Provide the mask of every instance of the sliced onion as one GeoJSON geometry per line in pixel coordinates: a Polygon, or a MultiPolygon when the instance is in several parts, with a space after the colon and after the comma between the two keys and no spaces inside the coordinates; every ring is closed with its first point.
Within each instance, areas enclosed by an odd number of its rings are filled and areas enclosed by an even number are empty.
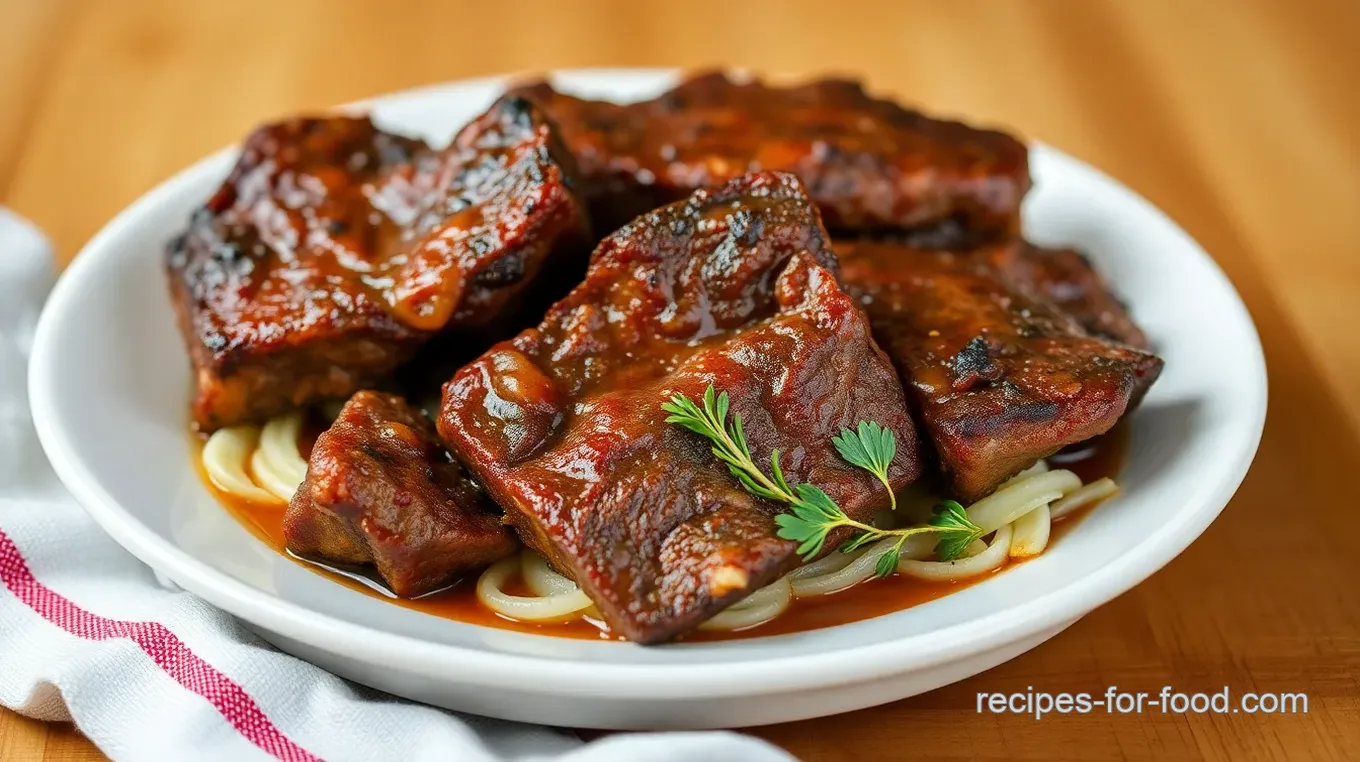
{"type": "Polygon", "coordinates": [[[834,551],[815,561],[803,565],[795,569],[786,576],[792,581],[816,577],[838,571],[855,559],[862,551],[858,549],[849,553],[834,551]]]}
{"type": "Polygon", "coordinates": [[[284,501],[290,500],[306,477],[307,463],[302,457],[297,444],[304,417],[301,412],[295,412],[270,419],[261,430],[258,444],[251,458],[251,467],[257,484],[284,501]]]}
{"type": "Polygon", "coordinates": [[[793,594],[801,598],[832,593],[854,585],[866,578],[873,571],[873,564],[869,563],[869,574],[864,573],[862,564],[856,563],[869,552],[870,548],[860,548],[848,553],[836,551],[826,557],[794,571],[787,575],[793,594]]]}
{"type": "Polygon", "coordinates": [[[962,555],[964,558],[975,556],[985,551],[988,547],[986,542],[980,539],[978,539],[969,544],[965,549],[962,555]]]}
{"type": "Polygon", "coordinates": [[[590,599],[580,590],[545,596],[530,597],[510,595],[503,592],[502,587],[507,580],[521,569],[521,556],[517,554],[501,560],[484,571],[477,581],[476,592],[479,600],[494,611],[515,620],[534,622],[567,621],[577,618],[591,605],[590,599]]]}
{"type": "Polygon", "coordinates": [[[522,572],[526,585],[537,595],[545,597],[579,591],[578,585],[572,580],[554,571],[540,553],[525,549],[523,554],[522,563],[522,572]]]}
{"type": "Polygon", "coordinates": [[[1020,472],[1003,483],[998,489],[1004,489],[1026,479],[1050,471],[1049,466],[1045,460],[1039,460],[1032,466],[1020,472]]]}
{"type": "Polygon", "coordinates": [[[993,570],[1001,566],[1007,559],[1013,533],[1009,524],[998,529],[987,549],[978,555],[952,561],[924,561],[903,557],[898,564],[898,571],[909,576],[935,582],[954,581],[970,578],[993,570]]]}
{"type": "Polygon", "coordinates": [[[259,427],[244,425],[224,428],[213,433],[203,447],[202,454],[203,465],[211,481],[219,488],[235,497],[263,504],[275,504],[282,502],[279,497],[257,486],[244,469],[245,463],[255,449],[260,437],[259,427]]]}
{"type": "Polygon", "coordinates": [[[1044,551],[1049,541],[1051,524],[1049,505],[1044,505],[1033,510],[1013,522],[1013,535],[1008,554],[1013,558],[1023,558],[1038,555],[1044,551]]]}
{"type": "Polygon", "coordinates": [[[1058,519],[1075,511],[1113,496],[1120,491],[1119,486],[1109,478],[1101,478],[1069,494],[1051,506],[1051,519],[1058,519]]]}
{"type": "Polygon", "coordinates": [[[789,580],[785,576],[738,601],[699,625],[699,629],[708,630],[732,630],[748,628],[774,619],[786,610],[791,603],[793,595],[789,580]]]}
{"type": "Polygon", "coordinates": [[[980,500],[967,508],[968,517],[986,532],[995,531],[1040,506],[1048,504],[1081,488],[1081,480],[1069,470],[1053,470],[1032,476],[1000,489],[991,495],[980,500]]]}
{"type": "MultiPolygon", "coordinates": [[[[850,559],[841,568],[822,574],[795,578],[789,574],[794,594],[800,598],[833,593],[849,588],[875,575],[878,559],[897,542],[896,538],[889,537],[848,554],[839,554],[850,559]]],[[[901,558],[926,558],[933,554],[940,538],[935,533],[925,533],[910,536],[904,541],[900,553],[901,558]]]]}

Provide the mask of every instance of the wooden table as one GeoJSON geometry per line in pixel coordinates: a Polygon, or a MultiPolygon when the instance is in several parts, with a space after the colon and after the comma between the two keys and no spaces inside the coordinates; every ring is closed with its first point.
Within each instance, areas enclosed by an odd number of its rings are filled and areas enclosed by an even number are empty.
{"type": "MultiPolygon", "coordinates": [[[[0,0],[0,200],[45,227],[66,260],[116,211],[166,176],[272,117],[407,87],[473,75],[554,67],[743,65],[777,73],[849,72],[930,109],[999,123],[1063,148],[1118,177],[1171,214],[1218,259],[1246,300],[1265,342],[1272,389],[1269,421],[1256,463],[1237,497],[1202,539],[1162,572],[1029,654],[965,682],[899,703],[845,716],[755,730],[807,759],[983,758],[1243,758],[1353,755],[1360,746],[1360,518],[1352,481],[1360,472],[1360,343],[1352,329],[1360,315],[1360,6],[1352,2],[1245,1],[1023,2],[657,3],[428,2],[396,14],[396,3],[276,0],[79,2],[0,0]],[[1137,690],[1304,691],[1310,696],[1307,716],[1106,714],[1035,719],[976,713],[977,691],[1102,691],[1110,685],[1137,690]]],[[[0,760],[98,759],[98,752],[69,726],[45,725],[0,710],[0,760]]]]}

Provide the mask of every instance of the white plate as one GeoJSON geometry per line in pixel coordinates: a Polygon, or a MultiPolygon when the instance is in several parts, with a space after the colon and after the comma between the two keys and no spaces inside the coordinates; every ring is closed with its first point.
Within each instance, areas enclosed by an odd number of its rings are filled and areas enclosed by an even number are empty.
{"type": "MultiPolygon", "coordinates": [[[[202,487],[193,468],[186,429],[189,368],[160,270],[163,246],[228,173],[235,152],[223,151],[174,176],[120,214],[90,242],[61,279],[42,315],[31,365],[30,395],[41,442],[64,483],[113,538],[167,578],[248,622],[277,646],[353,680],[402,696],[473,713],[559,725],[610,728],[680,728],[741,726],[827,715],[903,698],[981,672],[1040,643],[1165,565],[1210,524],[1240,484],[1255,451],[1265,416],[1266,381],[1261,347],[1248,314],[1226,278],[1199,246],[1158,210],[1117,182],[1054,149],[1035,144],[1031,156],[1035,187],[1024,207],[1026,230],[1038,242],[1075,244],[1087,249],[1125,298],[1167,362],[1165,371],[1133,419],[1123,496],[1101,507],[1037,559],[939,600],[885,616],[818,631],[734,641],[644,647],[525,634],[455,622],[404,609],[345,588],[278,555],[237,524],[202,487]]],[[[374,115],[387,127],[442,141],[494,99],[504,81],[478,79],[373,100],[374,115]]],[[[576,92],[625,100],[661,91],[673,75],[656,71],[591,71],[559,75],[559,84],[576,92]]]]}

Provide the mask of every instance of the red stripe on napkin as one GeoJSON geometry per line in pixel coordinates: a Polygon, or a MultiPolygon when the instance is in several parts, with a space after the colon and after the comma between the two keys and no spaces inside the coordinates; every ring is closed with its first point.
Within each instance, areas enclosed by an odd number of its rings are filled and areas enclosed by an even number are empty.
{"type": "Polygon", "coordinates": [[[241,735],[264,751],[285,762],[319,762],[319,758],[297,745],[276,727],[244,689],[192,652],[174,633],[158,622],[137,622],[108,619],[88,612],[46,587],[33,576],[18,548],[4,532],[0,530],[0,581],[21,601],[49,622],[78,637],[93,640],[128,638],[147,654],[153,662],[184,687],[206,699],[241,735]]]}

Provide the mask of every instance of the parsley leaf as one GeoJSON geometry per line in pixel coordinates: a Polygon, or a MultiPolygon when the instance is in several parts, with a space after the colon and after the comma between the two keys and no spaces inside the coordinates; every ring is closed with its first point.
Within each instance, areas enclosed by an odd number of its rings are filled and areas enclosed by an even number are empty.
{"type": "Polygon", "coordinates": [[[931,526],[946,531],[936,548],[936,557],[942,561],[950,561],[963,556],[969,546],[985,533],[983,529],[972,522],[961,504],[952,500],[945,500],[935,506],[935,514],[927,523],[931,526]]]}

